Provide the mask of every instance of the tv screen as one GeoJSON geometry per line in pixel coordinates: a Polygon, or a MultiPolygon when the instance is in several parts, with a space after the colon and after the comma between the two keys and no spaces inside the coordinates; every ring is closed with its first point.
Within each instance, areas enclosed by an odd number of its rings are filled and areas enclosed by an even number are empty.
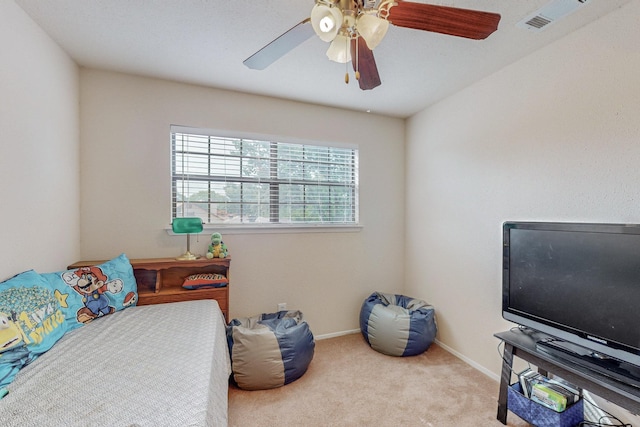
{"type": "Polygon", "coordinates": [[[619,360],[640,366],[640,225],[524,222],[504,222],[503,230],[503,318],[521,324],[619,360]]]}

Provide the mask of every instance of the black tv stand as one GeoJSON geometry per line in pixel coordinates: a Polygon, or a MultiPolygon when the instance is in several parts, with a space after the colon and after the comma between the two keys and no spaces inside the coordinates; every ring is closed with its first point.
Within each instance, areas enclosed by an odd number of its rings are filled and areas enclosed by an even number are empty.
{"type": "Polygon", "coordinates": [[[536,343],[536,348],[540,351],[547,353],[552,356],[583,366],[596,372],[621,382],[632,385],[640,389],[640,368],[625,362],[603,355],[593,352],[587,349],[564,341],[553,339],[548,339],[536,343]]]}
{"type": "Polygon", "coordinates": [[[590,368],[581,360],[571,361],[566,358],[541,350],[537,343],[551,340],[549,336],[533,330],[522,330],[515,328],[508,331],[495,334],[496,337],[504,342],[504,349],[498,403],[497,419],[503,424],[507,424],[507,392],[512,379],[512,366],[514,356],[529,362],[537,367],[539,372],[544,375],[553,374],[613,403],[626,409],[635,414],[640,414],[640,388],[635,386],[628,380],[620,381],[590,368]]]}

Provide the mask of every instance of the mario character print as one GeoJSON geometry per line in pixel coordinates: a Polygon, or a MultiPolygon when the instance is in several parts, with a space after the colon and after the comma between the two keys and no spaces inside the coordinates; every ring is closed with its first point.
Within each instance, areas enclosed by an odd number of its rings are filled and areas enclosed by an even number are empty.
{"type": "Polygon", "coordinates": [[[81,323],[87,323],[98,317],[113,313],[116,309],[111,305],[108,297],[105,293],[117,294],[123,290],[123,283],[121,279],[116,279],[109,281],[107,276],[103,273],[102,269],[96,266],[91,267],[83,267],[76,270],[64,273],[62,277],[65,283],[72,287],[77,293],[81,295],[84,306],[77,311],[77,320],[81,323]]]}

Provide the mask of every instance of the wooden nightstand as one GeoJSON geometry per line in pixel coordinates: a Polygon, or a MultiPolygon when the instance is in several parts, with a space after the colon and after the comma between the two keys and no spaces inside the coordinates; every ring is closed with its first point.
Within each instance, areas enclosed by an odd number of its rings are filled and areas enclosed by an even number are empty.
{"type": "MultiPolygon", "coordinates": [[[[130,259],[137,282],[139,299],[137,305],[146,305],[193,300],[204,299],[215,299],[218,303],[226,321],[230,320],[228,311],[229,301],[228,290],[230,285],[220,288],[214,288],[191,290],[182,287],[183,282],[186,277],[193,274],[208,273],[224,274],[229,279],[230,258],[208,259],[204,257],[196,260],[187,260],[181,261],[170,258],[130,259]]],[[[105,261],[80,261],[68,266],[69,269],[100,264],[105,261]]]]}

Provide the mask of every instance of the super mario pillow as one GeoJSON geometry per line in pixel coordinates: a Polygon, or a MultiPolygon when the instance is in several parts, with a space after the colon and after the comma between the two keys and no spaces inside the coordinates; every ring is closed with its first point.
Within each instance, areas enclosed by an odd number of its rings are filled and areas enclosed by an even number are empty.
{"type": "Polygon", "coordinates": [[[0,283],[0,389],[12,382],[15,376],[20,369],[35,360],[38,356],[51,348],[66,332],[65,317],[60,305],[61,295],[50,288],[46,280],[32,269],[0,283]]]}
{"type": "Polygon", "coordinates": [[[61,295],[64,300],[62,307],[65,317],[68,330],[73,330],[95,319],[136,304],[137,300],[137,285],[131,264],[125,254],[121,254],[120,256],[102,264],[53,273],[42,274],[53,289],[61,295]]]}

